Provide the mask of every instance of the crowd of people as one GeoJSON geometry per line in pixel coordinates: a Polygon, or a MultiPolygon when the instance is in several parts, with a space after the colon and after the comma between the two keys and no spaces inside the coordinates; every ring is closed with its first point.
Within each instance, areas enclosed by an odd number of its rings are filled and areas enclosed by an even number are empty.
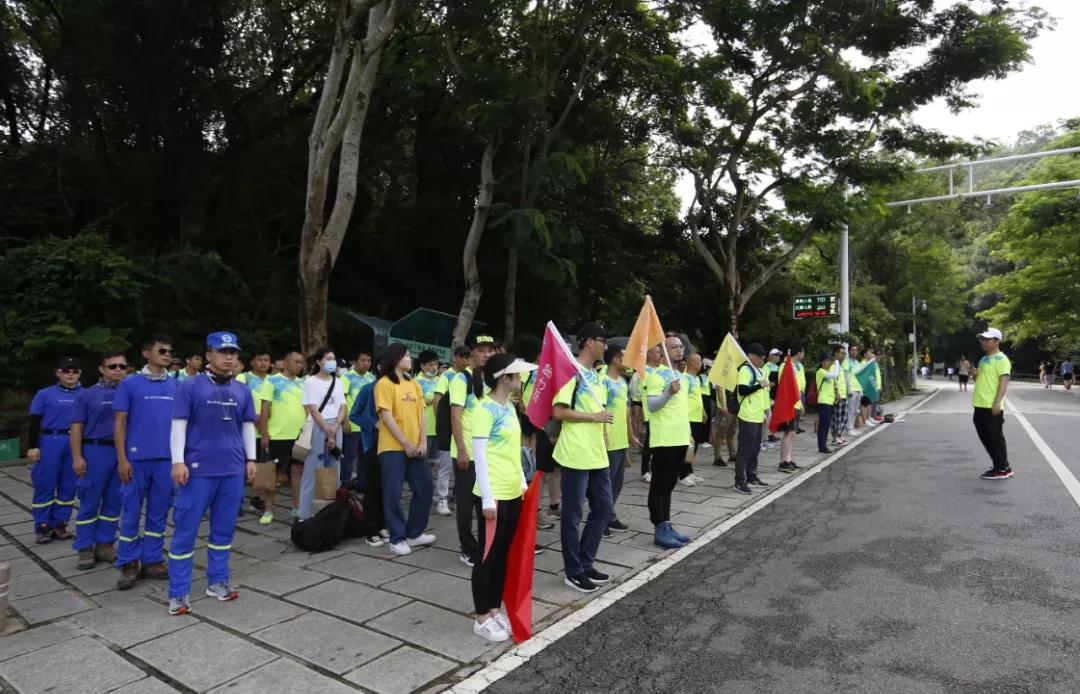
{"type": "Polygon", "coordinates": [[[641,478],[649,485],[648,508],[656,546],[673,550],[691,540],[671,523],[674,490],[703,482],[692,466],[701,447],[712,446],[714,466],[735,465],[735,489],[744,495],[769,486],[758,475],[760,453],[779,447],[778,471],[790,474],[800,468],[792,453],[808,404],[817,407],[817,449],[827,454],[876,422],[880,377],[874,351],[837,345],[807,366],[803,346],[769,349],[748,343],[735,390],[728,392],[708,380],[709,361],[674,333],[648,351],[644,374],[625,368],[623,351],[598,323],[586,323],[576,334],[577,375],[554,395],[551,420],[538,429],[524,416],[535,386],[535,365],[516,357],[490,335],[475,335],[443,364],[432,350],[414,356],[403,344],[390,344],[377,358],[364,350],[343,362],[325,346],[306,357],[298,349],[275,354],[258,347],[242,354],[236,334],[215,331],[202,349],[177,360],[170,337],[153,335],[141,344],[142,367],[136,372],[123,352],[105,352],[97,362],[97,384],[83,388],[81,364],[67,356],[56,365],[57,383],[36,393],[29,411],[34,523],[38,543],[72,539],[81,570],[105,561],[120,570],[117,589],[129,589],[142,580],[169,580],[169,614],[190,613],[193,551],[200,522],[209,514],[206,595],[225,601],[239,596],[230,580],[229,559],[237,517],[247,508],[265,525],[275,521],[275,489],[292,486],[292,522],[303,523],[316,513],[317,488],[346,486],[363,492],[367,544],[400,556],[437,540],[428,530],[429,514],[455,515],[461,562],[471,567],[477,636],[496,642],[510,638],[510,624],[500,608],[510,546],[521,518],[522,496],[536,469],[544,472],[547,498],[535,520],[540,529],[559,528],[566,585],[589,594],[611,578],[595,567],[602,539],[631,529],[618,518],[617,505],[634,446],[641,450],[641,478]],[[798,417],[767,432],[777,390],[791,376],[798,384],[798,417]],[[167,553],[164,545],[169,509],[175,528],[167,553]],[[401,504],[406,483],[411,491],[407,511],[401,504]],[[78,498],[74,534],[67,527],[78,498]]]}

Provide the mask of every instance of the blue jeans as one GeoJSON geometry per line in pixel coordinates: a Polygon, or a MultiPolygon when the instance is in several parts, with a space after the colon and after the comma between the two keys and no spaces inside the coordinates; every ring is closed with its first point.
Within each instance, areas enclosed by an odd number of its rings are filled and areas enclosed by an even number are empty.
{"type": "Polygon", "coordinates": [[[819,403],[817,407],[819,415],[819,424],[817,434],[819,452],[824,452],[827,448],[828,440],[828,436],[833,416],[833,405],[819,403]]]}
{"type": "Polygon", "coordinates": [[[562,509],[560,530],[565,573],[569,577],[579,576],[593,567],[602,536],[611,519],[613,510],[611,479],[609,468],[586,470],[563,467],[561,472],[562,509]],[[583,516],[583,508],[587,498],[589,505],[589,512],[583,532],[579,533],[579,525],[583,516]]]}
{"type": "Polygon", "coordinates": [[[390,534],[390,542],[394,544],[419,537],[427,527],[433,493],[433,482],[431,477],[430,464],[426,458],[406,458],[404,451],[387,451],[378,454],[381,474],[383,505],[386,527],[390,534]],[[401,506],[401,493],[407,479],[412,495],[407,520],[401,506]]]}

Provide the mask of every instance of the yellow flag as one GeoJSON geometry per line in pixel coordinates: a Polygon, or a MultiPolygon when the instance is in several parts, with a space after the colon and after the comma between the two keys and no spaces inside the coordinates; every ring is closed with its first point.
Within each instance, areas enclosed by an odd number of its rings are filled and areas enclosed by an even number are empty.
{"type": "Polygon", "coordinates": [[[665,335],[650,296],[646,297],[625,349],[624,364],[637,372],[640,378],[644,379],[646,375],[646,356],[649,349],[664,341],[665,335]]]}
{"type": "Polygon", "coordinates": [[[732,335],[728,333],[722,343],[708,377],[709,381],[730,392],[734,392],[737,386],[738,374],[738,369],[744,362],[748,361],[744,351],[732,335]]]}

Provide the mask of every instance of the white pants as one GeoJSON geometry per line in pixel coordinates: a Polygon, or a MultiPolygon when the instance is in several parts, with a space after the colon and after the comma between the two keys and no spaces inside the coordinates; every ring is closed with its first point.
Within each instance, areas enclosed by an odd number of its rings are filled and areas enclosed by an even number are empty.
{"type": "Polygon", "coordinates": [[[854,429],[856,425],[856,418],[860,413],[861,400],[863,396],[863,391],[854,391],[848,401],[848,427],[854,429]]]}
{"type": "Polygon", "coordinates": [[[432,459],[437,462],[437,466],[435,492],[434,496],[436,501],[448,501],[450,479],[452,479],[454,463],[449,451],[439,451],[437,456],[432,459]]]}

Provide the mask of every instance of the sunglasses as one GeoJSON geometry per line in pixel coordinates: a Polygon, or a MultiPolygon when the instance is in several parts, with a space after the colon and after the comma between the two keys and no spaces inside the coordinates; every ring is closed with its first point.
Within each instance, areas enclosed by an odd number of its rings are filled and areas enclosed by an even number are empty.
{"type": "Polygon", "coordinates": [[[60,372],[64,374],[80,374],[82,369],[77,368],[60,368],[60,372]]]}
{"type": "Polygon", "coordinates": [[[160,347],[156,350],[159,355],[169,355],[173,354],[174,349],[166,347],[160,347]]]}
{"type": "Polygon", "coordinates": [[[120,370],[127,369],[128,365],[125,363],[114,363],[112,364],[108,364],[104,365],[106,369],[115,370],[120,370]]]}

